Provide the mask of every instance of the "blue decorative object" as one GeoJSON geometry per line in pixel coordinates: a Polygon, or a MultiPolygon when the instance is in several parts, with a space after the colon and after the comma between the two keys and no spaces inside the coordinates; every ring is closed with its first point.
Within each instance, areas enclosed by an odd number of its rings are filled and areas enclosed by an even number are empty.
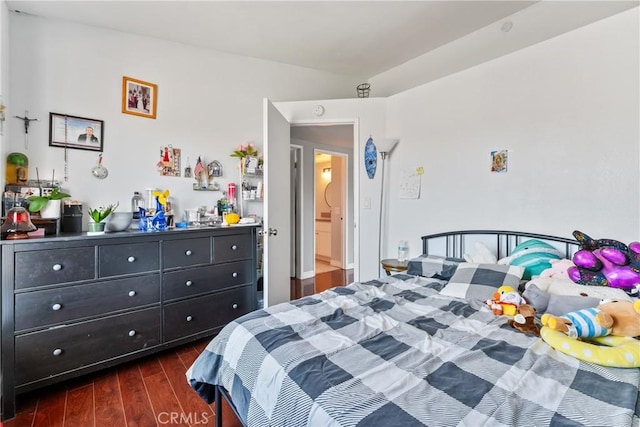
{"type": "Polygon", "coordinates": [[[163,208],[156,196],[156,208],[154,216],[147,216],[145,208],[139,208],[140,212],[139,230],[144,231],[163,231],[167,230],[167,225],[166,218],[164,214],[163,208]]]}
{"type": "Polygon", "coordinates": [[[370,137],[367,142],[365,146],[364,156],[365,166],[369,179],[373,179],[375,175],[377,164],[377,150],[372,138],[370,137]]]}

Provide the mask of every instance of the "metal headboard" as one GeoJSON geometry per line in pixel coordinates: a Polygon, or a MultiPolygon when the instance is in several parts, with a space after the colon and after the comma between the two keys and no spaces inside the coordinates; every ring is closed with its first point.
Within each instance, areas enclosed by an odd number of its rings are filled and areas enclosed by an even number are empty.
{"type": "Polygon", "coordinates": [[[485,230],[463,230],[457,231],[446,232],[422,236],[422,254],[429,254],[429,243],[437,239],[445,239],[445,253],[440,255],[451,257],[463,258],[465,251],[465,247],[468,240],[467,236],[494,236],[497,249],[497,255],[498,259],[508,256],[513,248],[523,241],[523,238],[532,238],[550,242],[560,243],[564,247],[565,257],[570,259],[575,252],[580,249],[579,242],[573,239],[534,233],[513,231],[485,230]]]}

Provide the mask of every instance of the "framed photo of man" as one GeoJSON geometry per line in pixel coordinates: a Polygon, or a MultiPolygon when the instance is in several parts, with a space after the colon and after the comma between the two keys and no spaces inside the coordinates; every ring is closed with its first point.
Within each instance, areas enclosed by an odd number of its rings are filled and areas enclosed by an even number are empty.
{"type": "Polygon", "coordinates": [[[156,118],[157,96],[157,85],[155,84],[125,76],[123,77],[122,98],[122,112],[128,114],[154,119],[156,118]]]}
{"type": "Polygon", "coordinates": [[[103,152],[104,140],[104,121],[95,119],[86,118],[64,114],[50,112],[49,146],[63,147],[103,152]]]}

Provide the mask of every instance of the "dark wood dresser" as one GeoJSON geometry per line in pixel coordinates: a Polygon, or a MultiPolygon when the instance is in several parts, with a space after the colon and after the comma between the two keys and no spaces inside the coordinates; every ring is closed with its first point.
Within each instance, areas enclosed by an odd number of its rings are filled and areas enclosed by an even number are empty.
{"type": "Polygon", "coordinates": [[[176,230],[150,233],[138,232],[108,233],[99,236],[63,235],[18,241],[2,241],[0,264],[2,281],[1,330],[1,398],[2,420],[15,416],[15,395],[215,334],[232,319],[257,309],[256,270],[256,227],[242,227],[176,230]]]}

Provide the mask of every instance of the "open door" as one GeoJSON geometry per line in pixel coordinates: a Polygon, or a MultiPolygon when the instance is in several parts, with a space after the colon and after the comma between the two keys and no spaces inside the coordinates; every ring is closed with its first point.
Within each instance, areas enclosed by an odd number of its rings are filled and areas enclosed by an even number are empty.
{"type": "Polygon", "coordinates": [[[266,97],[263,102],[264,174],[264,222],[263,227],[264,239],[264,306],[266,307],[290,300],[290,195],[290,124],[266,97]]]}

